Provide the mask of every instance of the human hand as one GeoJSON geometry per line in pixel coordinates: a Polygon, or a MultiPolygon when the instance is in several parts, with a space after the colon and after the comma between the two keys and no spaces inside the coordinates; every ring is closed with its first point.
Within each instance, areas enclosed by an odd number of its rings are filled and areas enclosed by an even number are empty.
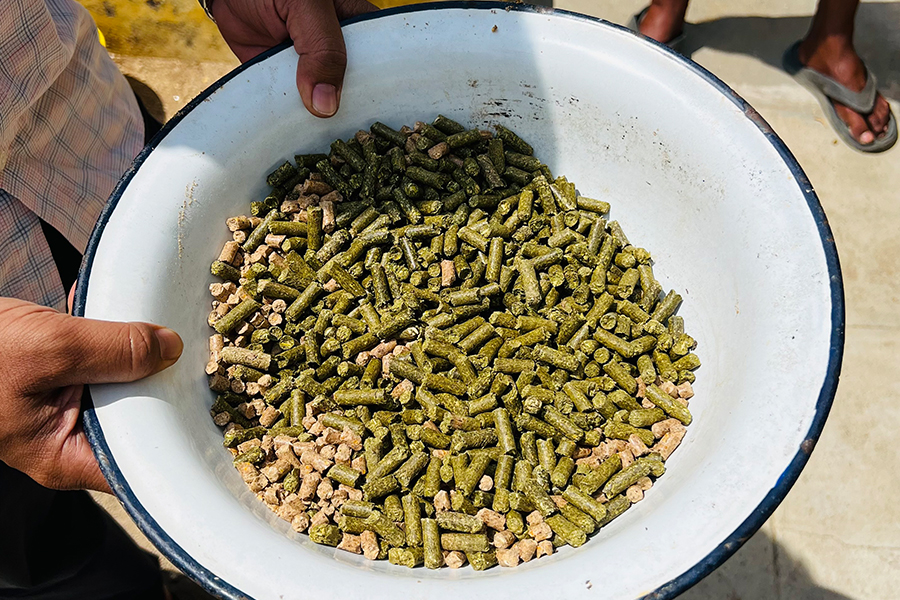
{"type": "Polygon", "coordinates": [[[335,114],[339,106],[342,85],[347,59],[339,20],[376,10],[375,6],[365,0],[213,0],[211,9],[221,33],[231,49],[243,63],[264,51],[289,39],[293,40],[294,47],[299,56],[297,71],[297,87],[307,110],[316,116],[329,117],[335,114]]]}
{"type": "Polygon", "coordinates": [[[171,330],[144,323],[121,323],[91,320],[69,316],[46,307],[11,298],[0,298],[0,461],[23,472],[43,486],[56,489],[90,489],[109,492],[82,427],[80,412],[84,384],[134,381],[165,369],[177,360],[183,348],[182,340],[171,330]]]}

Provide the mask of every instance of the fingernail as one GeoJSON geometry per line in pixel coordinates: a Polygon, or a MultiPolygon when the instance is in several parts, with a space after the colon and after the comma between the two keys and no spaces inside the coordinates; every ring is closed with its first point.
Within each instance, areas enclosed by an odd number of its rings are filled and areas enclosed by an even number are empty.
{"type": "Polygon", "coordinates": [[[335,114],[337,110],[337,92],[336,87],[330,84],[320,83],[314,87],[312,95],[312,103],[315,110],[322,115],[331,116],[335,114]]]}
{"type": "Polygon", "coordinates": [[[860,142],[863,144],[871,144],[874,140],[874,134],[870,131],[865,131],[860,137],[860,142]]]}
{"type": "Polygon", "coordinates": [[[181,355],[183,348],[183,342],[176,332],[167,328],[161,328],[156,330],[155,334],[159,343],[161,359],[165,361],[175,360],[181,355]]]}

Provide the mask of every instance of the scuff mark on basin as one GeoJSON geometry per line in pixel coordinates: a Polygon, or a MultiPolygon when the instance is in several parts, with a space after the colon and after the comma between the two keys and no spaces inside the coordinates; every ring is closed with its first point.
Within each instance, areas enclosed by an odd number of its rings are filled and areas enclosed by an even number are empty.
{"type": "Polygon", "coordinates": [[[190,184],[185,187],[185,198],[179,211],[178,224],[178,233],[177,237],[178,251],[179,263],[183,256],[183,243],[184,227],[187,217],[187,211],[194,201],[194,194],[197,184],[197,180],[192,180],[190,184]]]}

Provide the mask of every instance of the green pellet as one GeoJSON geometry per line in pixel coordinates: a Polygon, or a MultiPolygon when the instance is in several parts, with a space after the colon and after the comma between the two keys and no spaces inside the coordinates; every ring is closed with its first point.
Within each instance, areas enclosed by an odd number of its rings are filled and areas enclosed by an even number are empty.
{"type": "Polygon", "coordinates": [[[631,507],[631,501],[626,497],[621,495],[611,499],[610,499],[605,506],[607,507],[607,515],[602,519],[598,520],[598,526],[603,527],[611,521],[622,514],[631,507]]]}
{"type": "Polygon", "coordinates": [[[216,261],[212,263],[211,269],[211,273],[216,276],[226,280],[237,282],[239,281],[241,275],[239,270],[233,266],[220,261],[216,261]]]}
{"type": "Polygon", "coordinates": [[[403,548],[393,547],[388,551],[388,561],[392,564],[409,568],[413,568],[422,564],[424,560],[424,550],[420,547],[403,548]]]}
{"type": "Polygon", "coordinates": [[[326,523],[321,523],[311,527],[308,532],[310,538],[314,543],[335,547],[341,542],[343,535],[339,528],[334,525],[326,523]]]}
{"type": "Polygon", "coordinates": [[[699,359],[696,354],[690,353],[672,363],[672,367],[677,371],[690,371],[698,368],[701,364],[699,359]]]}
{"type": "Polygon", "coordinates": [[[546,523],[550,526],[554,533],[560,537],[568,544],[574,547],[578,547],[582,545],[586,542],[586,533],[579,527],[561,515],[553,515],[546,518],[546,523]]]}
{"type": "Polygon", "coordinates": [[[651,315],[651,318],[660,322],[664,322],[673,314],[680,304],[682,300],[681,296],[671,290],[662,301],[660,301],[651,315]]]}
{"type": "Polygon", "coordinates": [[[616,361],[611,361],[603,365],[604,372],[629,394],[634,395],[637,390],[637,381],[631,376],[629,372],[616,361]]]}
{"type": "Polygon", "coordinates": [[[473,570],[480,571],[485,570],[497,565],[498,561],[494,551],[481,552],[465,551],[466,557],[473,570]]]}
{"type": "Polygon", "coordinates": [[[375,390],[340,390],[334,393],[334,401],[341,406],[372,405],[381,405],[385,403],[386,399],[385,390],[381,389],[375,390]]]}
{"type": "Polygon", "coordinates": [[[406,535],[395,523],[384,514],[375,511],[365,519],[366,525],[384,539],[391,547],[400,547],[406,544],[406,535]]]}
{"type": "Polygon", "coordinates": [[[492,429],[482,429],[473,431],[465,431],[459,430],[453,433],[451,440],[451,451],[458,453],[473,448],[484,448],[496,444],[498,440],[496,430],[492,429]]]}
{"type": "Polygon", "coordinates": [[[464,146],[472,144],[481,140],[481,133],[476,129],[469,130],[451,134],[445,140],[450,147],[454,149],[464,146]]]}
{"type": "Polygon", "coordinates": [[[657,422],[664,420],[667,417],[664,411],[658,408],[647,409],[633,410],[629,412],[628,420],[629,424],[635,427],[644,428],[648,427],[657,422]]]}
{"type": "Polygon", "coordinates": [[[236,456],[233,460],[233,464],[237,465],[241,463],[252,463],[250,464],[258,463],[264,460],[266,456],[266,452],[258,446],[236,456]]]}
{"type": "Polygon", "coordinates": [[[216,322],[214,327],[217,332],[223,334],[228,334],[234,329],[243,321],[249,317],[261,307],[261,304],[251,298],[246,298],[233,308],[223,317],[216,322]]]}
{"type": "Polygon", "coordinates": [[[533,150],[532,146],[519,137],[519,136],[509,129],[498,124],[496,127],[498,138],[503,141],[505,147],[507,147],[513,151],[523,155],[530,156],[533,154],[533,150]]]}
{"type": "Polygon", "coordinates": [[[562,488],[566,486],[575,469],[575,460],[568,456],[564,456],[560,458],[555,467],[550,474],[550,480],[555,487],[562,488]]]}
{"type": "Polygon", "coordinates": [[[321,207],[317,206],[310,206],[307,210],[307,246],[309,250],[314,252],[319,250],[322,246],[324,242],[323,219],[323,211],[321,207]]]}
{"type": "Polygon", "coordinates": [[[324,288],[317,282],[313,280],[287,308],[285,315],[289,321],[297,321],[303,312],[309,309],[312,305],[324,291],[324,288]]]}
{"type": "Polygon", "coordinates": [[[220,356],[224,363],[231,364],[244,365],[262,371],[268,371],[272,359],[270,355],[260,351],[256,351],[244,348],[234,347],[227,347],[222,349],[220,356]]]}
{"type": "Polygon", "coordinates": [[[534,347],[534,357],[537,361],[546,363],[553,366],[567,371],[574,372],[578,371],[580,365],[574,355],[567,354],[558,350],[549,347],[544,345],[539,345],[534,347]]]}
{"type": "Polygon", "coordinates": [[[497,358],[494,362],[494,369],[499,372],[516,374],[528,371],[533,371],[535,367],[535,362],[532,360],[507,358],[497,358]]]}
{"type": "Polygon", "coordinates": [[[642,406],[637,401],[637,400],[622,390],[615,390],[606,397],[621,409],[624,409],[629,411],[642,409],[642,406]]]}
{"type": "Polygon", "coordinates": [[[647,462],[635,461],[633,464],[611,477],[609,481],[603,486],[603,492],[609,499],[624,491],[629,487],[635,484],[640,479],[647,476],[651,473],[651,465],[647,462]]]}
{"type": "Polygon", "coordinates": [[[270,225],[274,221],[279,220],[283,217],[278,211],[273,210],[268,213],[252,232],[248,236],[241,248],[246,252],[253,252],[264,240],[270,225]]]}
{"type": "Polygon", "coordinates": [[[439,569],[444,563],[442,551],[439,527],[436,520],[426,518],[421,520],[421,526],[424,555],[424,565],[429,569],[439,569]]]}
{"type": "Polygon", "coordinates": [[[394,472],[394,476],[403,488],[409,488],[411,483],[430,462],[430,458],[428,454],[424,452],[415,452],[394,472]]]}
{"type": "Polygon", "coordinates": [[[649,430],[637,428],[629,424],[610,420],[604,425],[603,432],[607,438],[624,440],[628,440],[633,435],[637,435],[645,445],[649,446],[653,444],[655,439],[653,435],[649,430]]]}
{"type": "Polygon", "coordinates": [[[435,128],[447,135],[458,133],[465,131],[464,126],[442,115],[439,115],[432,123],[435,128]]]}
{"type": "Polygon", "coordinates": [[[596,522],[600,523],[606,516],[607,511],[606,507],[574,485],[569,485],[562,494],[565,500],[580,510],[593,518],[596,522]]]}
{"type": "Polygon", "coordinates": [[[443,533],[440,537],[441,546],[443,550],[453,551],[474,552],[478,552],[487,553],[490,549],[490,545],[486,534],[476,533],[443,533]]]}
{"type": "Polygon", "coordinates": [[[566,438],[560,441],[556,448],[555,452],[557,455],[564,456],[572,457],[577,449],[576,443],[571,440],[566,438]]]}
{"type": "Polygon", "coordinates": [[[613,454],[597,467],[582,475],[577,474],[573,476],[573,482],[581,491],[590,496],[594,494],[608,481],[610,477],[621,469],[621,458],[619,454],[613,454]]]}
{"type": "Polygon", "coordinates": [[[645,394],[648,400],[661,409],[668,415],[677,419],[687,426],[691,423],[692,417],[688,408],[682,405],[654,384],[646,386],[645,394]]]}
{"type": "Polygon", "coordinates": [[[332,466],[328,471],[327,476],[332,479],[350,487],[355,487],[362,476],[362,473],[346,465],[338,463],[332,466]]]}
{"type": "Polygon", "coordinates": [[[393,476],[374,478],[370,472],[367,476],[366,482],[362,487],[364,498],[368,501],[372,501],[377,500],[399,489],[399,484],[393,476]]]}
{"type": "Polygon", "coordinates": [[[444,530],[456,532],[469,533],[473,534],[483,532],[485,528],[484,522],[480,518],[463,513],[447,511],[437,512],[435,518],[439,527],[444,530]]]}
{"type": "Polygon", "coordinates": [[[404,462],[409,458],[409,449],[401,447],[395,447],[383,457],[378,462],[376,466],[368,470],[367,480],[383,478],[391,474],[404,462]]]}
{"type": "Polygon", "coordinates": [[[421,546],[423,542],[423,537],[420,501],[414,495],[408,494],[402,497],[403,519],[408,546],[421,546]]]}

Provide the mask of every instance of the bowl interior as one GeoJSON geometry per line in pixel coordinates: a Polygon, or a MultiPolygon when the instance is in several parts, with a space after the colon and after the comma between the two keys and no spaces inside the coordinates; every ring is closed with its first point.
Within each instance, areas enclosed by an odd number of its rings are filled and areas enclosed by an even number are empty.
{"type": "Polygon", "coordinates": [[[765,127],[698,67],[609,23],[557,13],[454,6],[389,14],[345,26],[349,63],[340,114],[326,121],[307,115],[294,89],[295,52],[287,49],[235,74],[183,115],[123,186],[95,249],[86,294],[86,317],[149,321],[175,328],[186,342],[183,358],[166,372],[133,384],[93,387],[93,434],[132,514],[175,562],[196,574],[228,597],[301,598],[340,589],[364,589],[371,600],[402,596],[487,598],[514,591],[529,597],[639,597],[686,573],[721,545],[757,508],[778,483],[811,429],[829,368],[833,302],[827,260],[802,174],[772,143],[765,127]],[[658,279],[684,296],[681,312],[702,359],[691,407],[695,419],[664,475],[642,501],[582,546],[513,569],[413,571],[312,544],[273,514],[242,483],[207,412],[213,397],[206,384],[210,264],[229,235],[223,222],[265,194],[264,175],[296,152],[324,151],[335,137],[346,138],[378,119],[397,128],[441,113],[475,127],[503,122],[529,140],[555,173],[568,175],[583,194],[608,201],[632,242],[653,252],[658,279]]]}

